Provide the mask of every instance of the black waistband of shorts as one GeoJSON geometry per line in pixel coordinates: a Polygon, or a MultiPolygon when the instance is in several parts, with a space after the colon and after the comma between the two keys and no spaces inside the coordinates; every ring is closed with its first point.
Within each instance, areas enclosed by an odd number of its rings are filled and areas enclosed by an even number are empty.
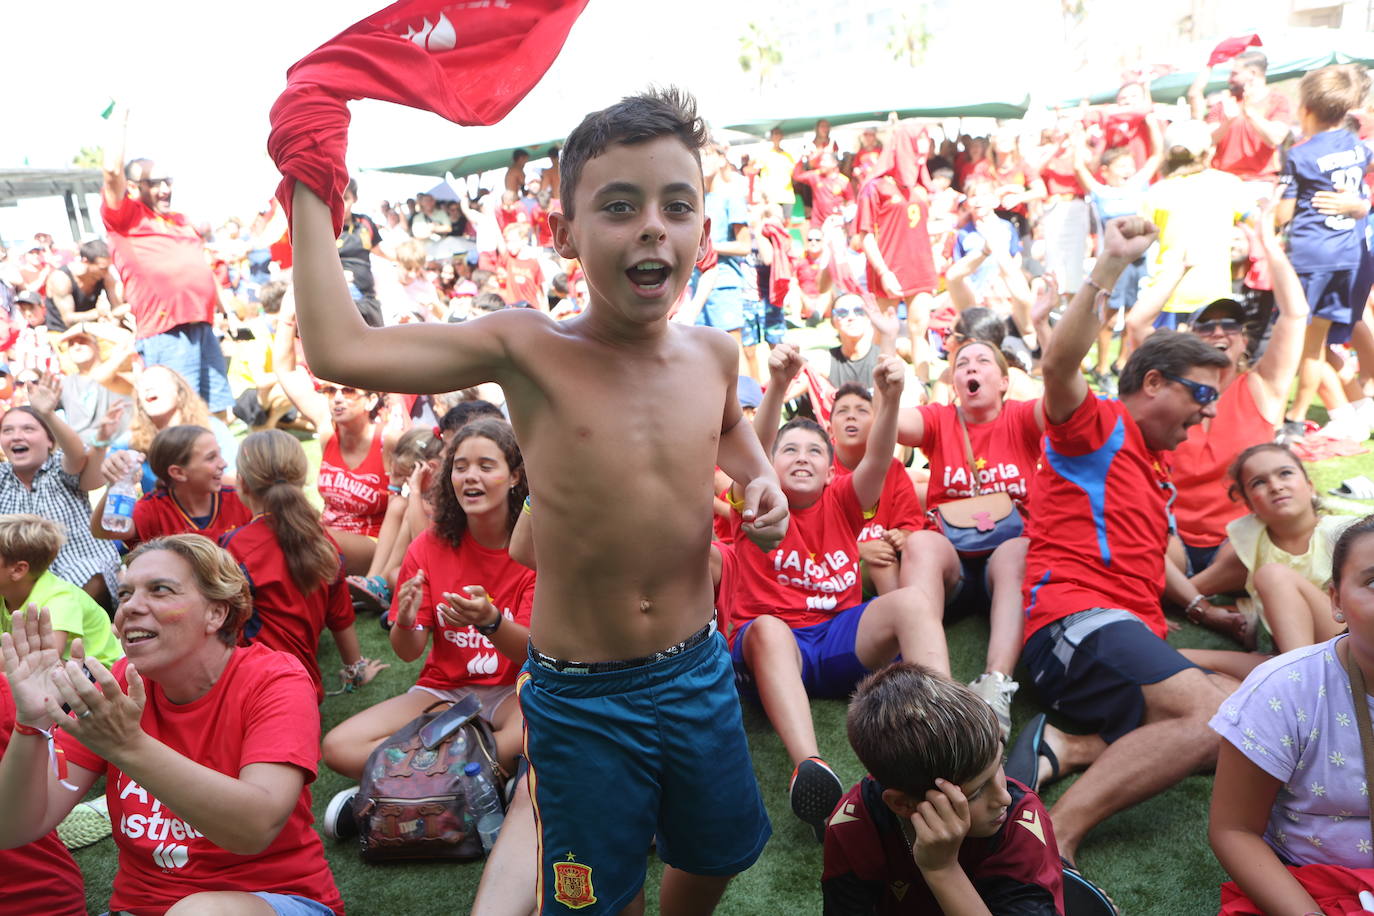
{"type": "Polygon", "coordinates": [[[598,674],[642,667],[672,658],[705,642],[717,630],[714,619],[683,641],[652,654],[632,659],[592,662],[569,661],[552,657],[538,651],[531,642],[528,648],[528,656],[531,662],[552,671],[575,674],[598,674]]]}

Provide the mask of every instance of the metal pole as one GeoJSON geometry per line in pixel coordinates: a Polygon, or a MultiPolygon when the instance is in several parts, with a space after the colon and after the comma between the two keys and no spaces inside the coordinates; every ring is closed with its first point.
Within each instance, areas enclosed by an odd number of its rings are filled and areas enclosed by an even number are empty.
{"type": "Polygon", "coordinates": [[[85,236],[95,235],[95,230],[90,215],[85,192],[76,195],[76,201],[79,212],[85,236]]]}
{"type": "Polygon", "coordinates": [[[69,189],[63,191],[63,199],[65,204],[73,242],[79,242],[81,237],[78,224],[73,192],[69,189]]]}

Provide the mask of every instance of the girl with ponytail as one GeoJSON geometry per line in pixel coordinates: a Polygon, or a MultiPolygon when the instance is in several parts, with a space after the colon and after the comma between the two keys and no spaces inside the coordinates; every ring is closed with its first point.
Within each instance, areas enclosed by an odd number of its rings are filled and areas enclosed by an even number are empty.
{"type": "Polygon", "coordinates": [[[353,623],[354,616],[337,544],[324,529],[318,511],[307,501],[304,490],[308,468],[307,456],[297,439],[281,430],[271,429],[251,434],[241,443],[238,458],[238,482],[242,498],[254,514],[251,522],[222,537],[220,543],[237,560],[248,577],[253,596],[253,613],[242,633],[245,643],[259,643],[298,656],[312,677],[320,702],[325,694],[315,653],[321,631],[326,627],[332,632],[343,660],[345,682],[359,687],[386,666],[363,658],[353,623]]]}

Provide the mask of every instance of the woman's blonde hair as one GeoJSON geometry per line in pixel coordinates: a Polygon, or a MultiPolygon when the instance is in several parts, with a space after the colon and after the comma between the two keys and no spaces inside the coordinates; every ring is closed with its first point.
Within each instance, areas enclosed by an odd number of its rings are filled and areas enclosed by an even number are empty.
{"type": "Polygon", "coordinates": [[[227,609],[226,617],[216,635],[225,644],[231,646],[235,644],[240,633],[252,615],[252,601],[248,581],[236,560],[215,542],[199,534],[186,533],[155,538],[144,542],[125,557],[126,568],[144,554],[159,550],[172,552],[186,561],[191,568],[197,589],[206,600],[226,603],[227,609]]]}
{"type": "MultiPolygon", "coordinates": [[[[161,370],[170,374],[177,392],[173,416],[178,425],[194,425],[208,428],[210,424],[210,414],[209,407],[199,394],[181,374],[166,366],[152,366],[143,371],[161,370]]],[[[147,452],[158,430],[143,407],[140,398],[134,397],[134,416],[130,426],[130,447],[136,450],[147,452]]]]}

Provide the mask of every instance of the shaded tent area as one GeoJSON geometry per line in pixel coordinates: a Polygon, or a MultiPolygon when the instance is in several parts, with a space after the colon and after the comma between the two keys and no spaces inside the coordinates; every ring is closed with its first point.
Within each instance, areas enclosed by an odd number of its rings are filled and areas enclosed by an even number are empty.
{"type": "Polygon", "coordinates": [[[103,176],[99,169],[58,169],[10,168],[0,170],[0,206],[15,206],[20,199],[61,197],[64,201],[73,239],[96,234],[86,202],[86,194],[101,192],[103,176]]]}
{"type": "MultiPolygon", "coordinates": [[[[1271,37],[1259,34],[1265,45],[1253,49],[1264,53],[1268,59],[1266,81],[1272,83],[1299,78],[1308,72],[1328,65],[1354,63],[1374,68],[1374,33],[1311,28],[1286,30],[1271,37]]],[[[1197,64],[1205,61],[1216,41],[1209,41],[1194,44],[1168,62],[1180,68],[1157,78],[1149,83],[1150,94],[1155,102],[1172,103],[1183,97],[1198,73],[1197,64]]],[[[1115,85],[1096,84],[1092,93],[1085,96],[1063,98],[1062,106],[1074,106],[1084,97],[1092,104],[1104,104],[1114,102],[1121,84],[1119,80],[1115,85]]],[[[1230,66],[1229,62],[1212,67],[1206,90],[1208,94],[1226,89],[1230,66]]],[[[1069,96],[1068,90],[1055,95],[1069,96]]]]}
{"type": "Polygon", "coordinates": [[[813,130],[817,121],[823,119],[836,126],[865,122],[884,121],[894,111],[899,119],[973,117],[1006,119],[1023,118],[1029,109],[1031,99],[1023,94],[1019,99],[972,101],[965,103],[938,104],[915,107],[897,105],[886,107],[877,106],[862,110],[839,108],[832,111],[808,103],[805,111],[783,116],[758,117],[745,120],[723,122],[731,129],[748,133],[761,138],[766,137],[773,128],[780,128],[785,135],[796,135],[813,130]]]}
{"type": "Polygon", "coordinates": [[[513,152],[522,148],[528,151],[534,159],[544,157],[549,147],[561,144],[562,137],[508,146],[492,150],[434,160],[428,162],[382,167],[373,171],[442,177],[448,174],[456,178],[505,168],[511,164],[513,152]]]}

